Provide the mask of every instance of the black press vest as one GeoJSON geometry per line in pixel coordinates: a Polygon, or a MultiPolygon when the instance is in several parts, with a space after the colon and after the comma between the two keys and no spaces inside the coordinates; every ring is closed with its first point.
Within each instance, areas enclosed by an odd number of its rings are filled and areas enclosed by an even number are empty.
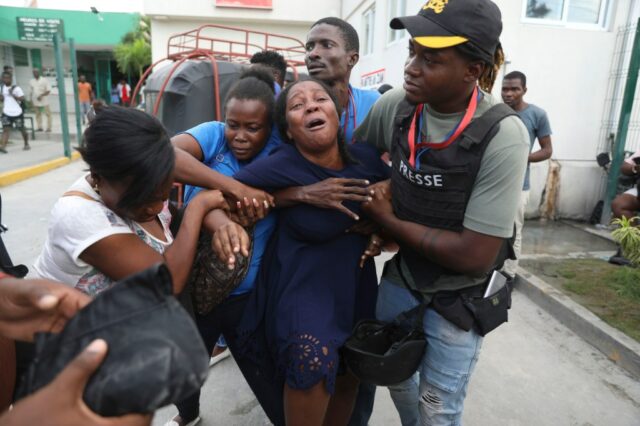
{"type": "MultiPolygon", "coordinates": [[[[416,107],[404,101],[399,105],[394,122],[394,130],[391,148],[392,168],[391,184],[392,188],[394,212],[399,219],[421,224],[425,226],[457,232],[462,232],[465,212],[486,148],[498,131],[501,120],[516,113],[505,104],[497,104],[479,117],[474,119],[457,139],[449,146],[440,150],[430,149],[422,155],[420,169],[413,168],[408,162],[409,150],[407,140],[410,125],[416,107]]],[[[408,267],[419,289],[429,289],[441,275],[461,275],[430,261],[409,247],[401,245],[400,255],[408,267]]],[[[494,266],[499,269],[506,259],[513,257],[512,243],[506,240],[494,266]]]]}

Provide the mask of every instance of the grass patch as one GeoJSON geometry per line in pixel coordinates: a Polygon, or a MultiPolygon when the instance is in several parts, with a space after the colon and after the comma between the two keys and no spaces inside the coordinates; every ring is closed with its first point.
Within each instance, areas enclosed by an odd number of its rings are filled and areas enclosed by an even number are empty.
{"type": "Polygon", "coordinates": [[[599,259],[574,259],[544,260],[525,260],[521,262],[522,266],[552,285],[562,290],[573,299],[593,312],[609,324],[640,342],[640,268],[635,268],[616,266],[599,259]]]}

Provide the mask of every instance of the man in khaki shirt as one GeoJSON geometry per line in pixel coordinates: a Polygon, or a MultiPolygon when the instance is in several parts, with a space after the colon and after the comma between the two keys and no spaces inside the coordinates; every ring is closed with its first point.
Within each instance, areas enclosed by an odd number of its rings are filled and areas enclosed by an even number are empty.
{"type": "Polygon", "coordinates": [[[46,132],[51,132],[51,113],[48,100],[48,95],[50,94],[51,88],[50,84],[46,78],[41,77],[39,69],[33,68],[33,74],[34,78],[30,80],[31,94],[31,101],[36,113],[37,131],[43,131],[42,122],[42,113],[45,112],[47,119],[47,127],[46,132]]]}

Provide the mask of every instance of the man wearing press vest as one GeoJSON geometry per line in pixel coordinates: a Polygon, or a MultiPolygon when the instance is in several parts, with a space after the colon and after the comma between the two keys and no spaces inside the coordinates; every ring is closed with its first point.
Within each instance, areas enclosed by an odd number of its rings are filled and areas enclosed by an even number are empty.
{"type": "Polygon", "coordinates": [[[467,386],[479,355],[484,334],[504,320],[492,321],[497,315],[506,317],[508,286],[504,287],[505,295],[495,306],[501,312],[488,308],[489,320],[484,314],[472,315],[466,302],[483,303],[489,277],[512,254],[511,243],[527,160],[528,135],[525,127],[512,110],[489,94],[503,57],[499,40],[502,28],[501,14],[497,6],[489,0],[430,0],[413,16],[394,18],[390,24],[392,29],[406,29],[412,38],[408,41],[409,55],[405,63],[403,88],[391,89],[376,103],[356,133],[357,140],[374,144],[382,151],[390,151],[393,167],[391,182],[374,186],[373,201],[364,204],[364,212],[401,246],[398,254],[385,265],[378,296],[377,319],[388,321],[422,303],[427,304],[423,325],[427,343],[425,353],[418,369],[419,380],[410,379],[389,388],[403,425],[460,425],[467,386]]]}

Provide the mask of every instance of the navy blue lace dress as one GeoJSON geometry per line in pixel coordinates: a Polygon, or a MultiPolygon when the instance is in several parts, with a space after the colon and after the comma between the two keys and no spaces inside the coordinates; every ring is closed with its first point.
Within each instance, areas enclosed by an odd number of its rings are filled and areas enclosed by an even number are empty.
{"type": "MultiPolygon", "coordinates": [[[[368,241],[368,237],[344,232],[356,222],[343,213],[330,209],[323,209],[304,204],[279,210],[277,227],[266,249],[255,288],[246,306],[244,316],[238,329],[241,352],[258,363],[259,369],[274,385],[274,392],[281,392],[285,382],[294,389],[306,389],[324,380],[329,393],[333,393],[339,365],[339,349],[350,334],[355,323],[361,319],[374,317],[377,291],[377,279],[373,260],[369,259],[362,269],[358,265],[368,241]]],[[[324,168],[307,161],[293,146],[284,144],[268,157],[248,165],[235,175],[236,179],[249,185],[271,191],[287,187],[308,185],[333,177],[367,179],[372,183],[388,178],[388,168],[380,159],[375,149],[366,144],[349,145],[350,154],[356,161],[337,171],[324,168]]],[[[351,209],[360,215],[359,203],[344,203],[351,209]]]]}

